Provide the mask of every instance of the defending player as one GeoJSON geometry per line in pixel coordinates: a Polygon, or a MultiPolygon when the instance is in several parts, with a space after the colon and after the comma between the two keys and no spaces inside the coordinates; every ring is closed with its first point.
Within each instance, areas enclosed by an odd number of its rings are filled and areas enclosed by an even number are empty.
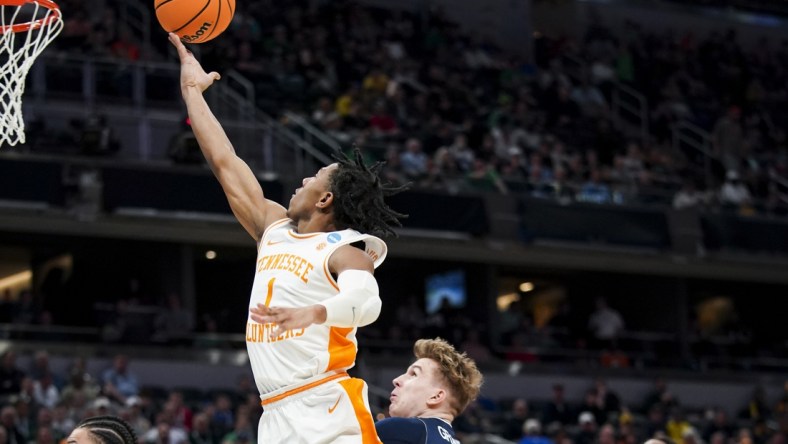
{"type": "Polygon", "coordinates": [[[384,419],[376,423],[376,429],[383,444],[460,444],[454,434],[451,423],[478,396],[483,379],[474,361],[463,353],[457,352],[452,345],[441,339],[436,339],[421,339],[416,342],[413,349],[416,361],[407,369],[406,373],[393,380],[394,388],[391,394],[389,412],[391,418],[384,419]]]}
{"type": "Polygon", "coordinates": [[[379,315],[381,302],[373,271],[386,257],[386,245],[375,234],[393,234],[391,224],[398,225],[400,215],[386,206],[382,197],[400,191],[382,186],[377,174],[381,164],[366,168],[357,150],[355,159],[346,158],[319,170],[315,176],[304,179],[291,198],[287,209],[265,198],[259,183],[249,168],[236,154],[224,131],[210,110],[202,94],[219,76],[216,72],[207,73],[173,33],[169,39],[177,49],[181,63],[181,89],[195,135],[203,153],[228,198],[233,213],[258,244],[256,271],[250,302],[250,317],[246,329],[247,350],[265,411],[260,421],[258,441],[264,443],[379,443],[368,405],[366,384],[361,380],[349,377],[346,371],[354,366],[357,347],[355,329],[373,322],[379,315]],[[350,245],[361,241],[366,245],[363,250],[350,245]]]}

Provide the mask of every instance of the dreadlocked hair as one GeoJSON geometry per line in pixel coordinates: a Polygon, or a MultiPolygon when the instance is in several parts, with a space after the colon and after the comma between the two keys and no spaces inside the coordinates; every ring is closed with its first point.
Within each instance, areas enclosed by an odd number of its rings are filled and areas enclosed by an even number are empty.
{"type": "Polygon", "coordinates": [[[97,416],[85,419],[78,424],[76,428],[82,428],[86,430],[91,438],[98,444],[137,444],[137,438],[136,434],[131,426],[123,420],[114,416],[97,416]]]}
{"type": "Polygon", "coordinates": [[[338,229],[352,228],[358,231],[379,236],[397,236],[392,228],[401,226],[400,219],[408,216],[397,212],[386,205],[384,198],[398,193],[409,188],[409,184],[394,187],[389,184],[382,184],[378,174],[386,162],[379,161],[370,166],[365,165],[360,149],[354,144],[353,148],[354,154],[352,158],[343,152],[341,156],[333,155],[339,165],[338,169],[332,174],[329,180],[329,187],[334,196],[334,222],[338,229]]]}

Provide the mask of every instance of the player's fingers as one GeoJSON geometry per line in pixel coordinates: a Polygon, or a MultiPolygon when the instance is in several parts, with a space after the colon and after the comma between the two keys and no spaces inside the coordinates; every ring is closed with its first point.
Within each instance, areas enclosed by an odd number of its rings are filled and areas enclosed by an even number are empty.
{"type": "Polygon", "coordinates": [[[274,317],[269,308],[263,305],[259,304],[257,305],[259,306],[250,308],[250,316],[254,321],[262,324],[267,323],[274,322],[274,317]]]}
{"type": "Polygon", "coordinates": [[[261,316],[260,315],[259,320],[256,321],[261,324],[276,324],[276,322],[273,317],[269,316],[261,316]]]}
{"type": "Polygon", "coordinates": [[[185,47],[181,41],[176,34],[170,32],[168,35],[169,40],[175,47],[177,51],[180,58],[182,59],[188,56],[189,52],[185,47]]]}
{"type": "Polygon", "coordinates": [[[171,43],[178,49],[182,44],[175,34],[171,32],[169,33],[168,34],[168,38],[171,43]]]}
{"type": "Polygon", "coordinates": [[[265,323],[272,322],[273,317],[268,313],[266,313],[254,312],[250,310],[250,317],[255,321],[261,323],[265,323]]]}
{"type": "Polygon", "coordinates": [[[253,319],[264,318],[268,316],[271,316],[267,313],[258,311],[254,311],[254,309],[253,309],[251,310],[250,311],[250,315],[253,319]]]}
{"type": "Polygon", "coordinates": [[[256,306],[254,306],[250,308],[250,312],[252,312],[262,314],[266,314],[268,313],[268,309],[265,305],[259,304],[256,306]]]}
{"type": "Polygon", "coordinates": [[[283,319],[288,316],[289,316],[290,312],[292,309],[285,307],[271,306],[269,307],[268,308],[268,313],[273,316],[277,316],[283,319]]]}

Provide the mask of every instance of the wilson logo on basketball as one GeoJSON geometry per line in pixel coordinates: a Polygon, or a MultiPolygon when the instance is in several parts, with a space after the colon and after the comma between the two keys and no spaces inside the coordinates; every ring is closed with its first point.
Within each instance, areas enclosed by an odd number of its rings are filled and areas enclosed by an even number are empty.
{"type": "Polygon", "coordinates": [[[185,35],[180,39],[185,43],[187,43],[200,38],[214,25],[210,22],[204,22],[202,26],[192,35],[185,35]]]}

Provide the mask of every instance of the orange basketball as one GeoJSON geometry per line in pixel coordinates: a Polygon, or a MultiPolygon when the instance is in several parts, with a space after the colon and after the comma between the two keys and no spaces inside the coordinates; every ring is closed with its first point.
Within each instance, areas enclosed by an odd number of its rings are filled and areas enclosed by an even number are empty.
{"type": "Polygon", "coordinates": [[[176,33],[184,43],[204,43],[216,37],[226,30],[232,20],[235,10],[235,0],[155,0],[154,4],[157,17],[161,25],[166,31],[176,33]]]}

